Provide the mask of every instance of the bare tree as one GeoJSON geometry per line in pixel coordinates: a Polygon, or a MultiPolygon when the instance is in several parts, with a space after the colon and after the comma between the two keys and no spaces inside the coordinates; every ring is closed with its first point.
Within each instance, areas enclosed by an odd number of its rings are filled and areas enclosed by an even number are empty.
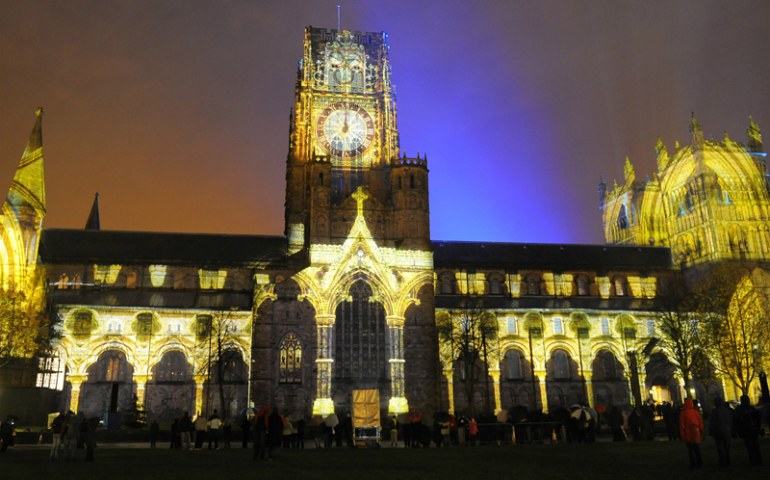
{"type": "Polygon", "coordinates": [[[757,269],[751,274],[746,270],[734,265],[727,265],[716,270],[704,286],[700,299],[701,312],[706,326],[708,352],[717,370],[731,379],[744,396],[749,394],[750,386],[764,368],[764,361],[770,346],[770,321],[768,317],[767,273],[757,269]]]}
{"type": "Polygon", "coordinates": [[[691,399],[691,382],[697,359],[702,352],[704,341],[702,320],[693,308],[692,303],[679,301],[672,299],[663,305],[657,328],[659,332],[658,345],[682,377],[686,396],[691,399]]]}
{"type": "MultiPolygon", "coordinates": [[[[196,326],[196,346],[195,350],[196,366],[196,375],[204,377],[207,390],[207,399],[211,394],[213,384],[217,389],[223,418],[227,418],[230,414],[228,405],[225,396],[224,385],[228,378],[235,370],[241,358],[239,347],[238,326],[231,311],[222,311],[215,314],[198,316],[196,326]]],[[[209,403],[207,400],[207,417],[209,403]]]]}
{"type": "Polygon", "coordinates": [[[489,368],[490,362],[499,362],[498,331],[498,323],[496,317],[491,313],[485,310],[481,299],[469,299],[462,301],[459,307],[445,315],[437,316],[436,321],[439,338],[448,350],[447,354],[453,366],[457,360],[463,374],[461,386],[467,398],[471,415],[475,415],[475,405],[473,401],[474,387],[477,381],[477,368],[479,363],[483,363],[485,390],[485,410],[490,413],[490,383],[489,368]]]}

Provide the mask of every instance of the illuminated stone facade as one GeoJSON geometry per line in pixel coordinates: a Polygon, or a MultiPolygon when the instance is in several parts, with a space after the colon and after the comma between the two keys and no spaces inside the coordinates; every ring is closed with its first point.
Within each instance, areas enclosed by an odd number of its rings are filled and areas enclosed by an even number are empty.
{"type": "Polygon", "coordinates": [[[607,405],[630,403],[632,360],[637,362],[642,397],[664,390],[678,399],[678,383],[653,349],[643,349],[655,335],[661,301],[677,292],[683,281],[679,263],[707,261],[735,255],[761,259],[767,250],[765,172],[758,130],[747,148],[704,141],[694,120],[693,144],[671,158],[659,147],[660,174],[644,185],[636,182],[629,163],[624,186],[601,194],[606,230],[609,246],[515,244],[430,241],[427,156],[408,157],[400,147],[386,34],[307,28],[296,84],[286,168],[285,232],[282,236],[204,235],[99,231],[97,203],[85,230],[40,229],[45,213],[41,121],[37,122],[2,213],[2,278],[5,288],[35,289],[24,281],[35,268],[46,267],[49,300],[63,319],[62,339],[55,345],[68,370],[63,405],[97,415],[112,406],[126,409],[133,395],[154,416],[166,421],[184,411],[207,413],[216,408],[235,415],[250,404],[270,403],[283,411],[324,414],[349,407],[352,389],[379,388],[383,410],[393,413],[437,410],[498,411],[520,405],[548,410],[582,401],[607,405]],[[458,360],[462,354],[441,338],[436,324],[453,324],[459,332],[473,315],[497,326],[495,338],[485,346],[486,363],[469,389],[458,360]],[[222,325],[229,369],[217,379],[209,365],[223,336],[201,335],[201,325],[222,325]],[[719,211],[723,222],[698,224],[691,219],[719,211]]]}
{"type": "Polygon", "coordinates": [[[652,179],[637,180],[632,164],[626,159],[624,184],[608,190],[603,179],[599,189],[605,237],[608,244],[644,245],[666,246],[671,248],[675,263],[684,267],[729,260],[767,261],[770,257],[770,195],[767,190],[770,183],[759,129],[752,119],[748,128],[748,143],[732,142],[727,134],[722,142],[704,140],[701,126],[693,114],[690,127],[691,143],[683,147],[676,143],[675,153],[670,157],[660,137],[655,148],[658,169],[652,179]]]}

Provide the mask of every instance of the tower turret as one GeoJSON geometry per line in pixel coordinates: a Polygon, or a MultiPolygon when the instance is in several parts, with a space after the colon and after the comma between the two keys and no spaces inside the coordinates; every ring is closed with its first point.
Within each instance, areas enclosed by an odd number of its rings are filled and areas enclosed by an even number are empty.
{"type": "Polygon", "coordinates": [[[759,153],[763,152],[763,148],[760,130],[758,126],[754,122],[752,117],[750,115],[750,124],[747,130],[748,136],[748,147],[749,151],[759,153]]]}
{"type": "Polygon", "coordinates": [[[691,143],[693,147],[693,150],[697,150],[702,146],[704,138],[703,137],[703,132],[700,124],[696,118],[693,111],[691,117],[691,124],[689,129],[691,137],[691,143]]]}

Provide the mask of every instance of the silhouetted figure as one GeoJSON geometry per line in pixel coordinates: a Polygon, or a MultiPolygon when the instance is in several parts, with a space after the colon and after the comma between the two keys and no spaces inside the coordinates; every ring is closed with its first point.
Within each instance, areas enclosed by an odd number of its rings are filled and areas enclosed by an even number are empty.
{"type": "Polygon", "coordinates": [[[623,416],[621,411],[617,406],[613,406],[610,413],[609,418],[610,427],[612,432],[614,442],[620,442],[625,441],[625,436],[623,432],[623,416]]]}
{"type": "Polygon", "coordinates": [[[738,433],[743,439],[749,456],[749,460],[752,465],[762,465],[761,453],[759,447],[759,437],[761,426],[761,415],[759,411],[751,406],[749,397],[746,395],[740,396],[741,404],[736,410],[737,429],[738,433]]]}
{"type": "Polygon", "coordinates": [[[248,441],[250,433],[251,424],[248,419],[244,417],[244,418],[240,425],[241,430],[242,434],[242,448],[244,449],[248,448],[248,441]]]}
{"type": "Polygon", "coordinates": [[[269,457],[270,461],[279,459],[283,435],[284,422],[277,410],[273,410],[270,414],[268,420],[267,446],[269,450],[269,457]]]}
{"type": "MultiPolygon", "coordinates": [[[[150,448],[156,448],[157,439],[159,435],[160,429],[159,425],[156,419],[154,419],[149,428],[150,438],[150,448]]],[[[178,433],[178,422],[175,418],[172,427],[172,442],[174,442],[175,438],[178,433]]]]}
{"type": "Polygon", "coordinates": [[[715,438],[719,459],[720,466],[731,466],[730,455],[730,447],[733,427],[732,414],[726,406],[722,398],[716,396],[715,401],[715,408],[713,409],[709,423],[709,434],[715,438]]]}

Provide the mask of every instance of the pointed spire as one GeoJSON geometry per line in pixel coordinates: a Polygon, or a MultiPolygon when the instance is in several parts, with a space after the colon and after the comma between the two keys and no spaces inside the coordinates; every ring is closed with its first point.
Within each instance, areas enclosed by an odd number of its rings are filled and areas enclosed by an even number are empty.
{"type": "Polygon", "coordinates": [[[600,201],[600,208],[602,207],[606,196],[607,186],[606,182],[604,178],[603,174],[600,174],[600,182],[598,186],[599,197],[600,201]]]}
{"type": "Polygon", "coordinates": [[[675,142],[675,149],[677,152],[680,148],[680,144],[678,140],[676,141],[675,142]]]}
{"type": "Polygon", "coordinates": [[[657,161],[658,171],[663,171],[667,166],[669,157],[665,145],[664,145],[660,136],[658,136],[656,145],[655,149],[656,157],[657,161]]]}
{"type": "Polygon", "coordinates": [[[100,225],[100,219],[98,199],[100,193],[96,192],[94,202],[86,224],[85,229],[90,230],[101,230],[100,225]]]}
{"type": "Polygon", "coordinates": [[[634,169],[632,165],[628,156],[626,156],[624,167],[624,171],[625,183],[629,184],[633,182],[635,178],[635,174],[634,169]]]}
{"type": "Polygon", "coordinates": [[[41,106],[36,112],[37,118],[18,168],[16,172],[6,201],[18,211],[25,205],[33,208],[41,218],[45,216],[46,208],[42,140],[42,122],[43,110],[41,106]]]}
{"type": "Polygon", "coordinates": [[[727,131],[725,129],[724,136],[724,141],[725,143],[729,143],[730,142],[730,138],[727,131]]]}
{"type": "Polygon", "coordinates": [[[747,130],[748,136],[748,142],[749,150],[753,152],[763,152],[761,135],[759,127],[755,124],[752,117],[750,115],[750,124],[747,130]]]}
{"type": "Polygon", "coordinates": [[[703,132],[700,124],[696,118],[693,111],[691,114],[691,123],[690,127],[691,141],[693,147],[696,148],[703,143],[703,132]]]}

